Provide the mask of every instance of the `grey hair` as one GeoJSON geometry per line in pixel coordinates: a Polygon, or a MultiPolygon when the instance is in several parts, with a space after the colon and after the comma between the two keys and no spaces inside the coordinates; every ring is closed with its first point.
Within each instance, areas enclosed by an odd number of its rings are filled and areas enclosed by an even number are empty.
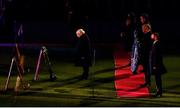
{"type": "Polygon", "coordinates": [[[85,34],[85,31],[82,29],[78,29],[77,31],[82,32],[80,33],[85,34]]]}

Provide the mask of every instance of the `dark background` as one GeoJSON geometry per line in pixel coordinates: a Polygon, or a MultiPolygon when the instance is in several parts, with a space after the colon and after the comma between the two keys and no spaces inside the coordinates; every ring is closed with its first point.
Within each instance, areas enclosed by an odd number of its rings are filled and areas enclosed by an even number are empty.
{"type": "MultiPolygon", "coordinates": [[[[128,12],[134,12],[138,15],[142,13],[148,13],[151,21],[153,31],[159,32],[163,46],[166,48],[170,47],[176,49],[179,44],[180,39],[179,36],[179,26],[180,22],[179,18],[180,14],[179,10],[180,8],[178,1],[179,0],[119,0],[11,0],[11,2],[3,3],[6,4],[6,9],[5,14],[9,17],[8,22],[11,22],[12,19],[16,19],[20,23],[24,24],[24,41],[27,43],[43,43],[66,44],[73,44],[77,41],[74,32],[79,27],[83,27],[87,32],[93,43],[120,43],[120,33],[123,28],[123,23],[128,12]]],[[[12,34],[2,34],[0,42],[12,42],[13,38],[12,34]]]]}

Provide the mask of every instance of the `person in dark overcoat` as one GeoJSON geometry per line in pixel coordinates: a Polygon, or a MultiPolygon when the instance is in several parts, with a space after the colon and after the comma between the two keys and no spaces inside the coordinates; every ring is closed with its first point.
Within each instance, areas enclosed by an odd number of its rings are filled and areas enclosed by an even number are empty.
{"type": "MultiPolygon", "coordinates": [[[[123,41],[124,46],[124,50],[129,54],[127,55],[131,55],[131,52],[134,40],[134,32],[136,27],[135,24],[136,23],[135,20],[135,14],[132,12],[128,14],[126,19],[124,27],[120,35],[123,41]]],[[[129,58],[129,63],[126,65],[130,66],[131,64],[131,58],[129,58]]]]}
{"type": "Polygon", "coordinates": [[[151,82],[150,78],[151,76],[151,74],[149,70],[149,57],[152,44],[151,37],[152,32],[151,31],[151,26],[149,24],[145,24],[142,26],[142,30],[144,34],[143,33],[142,44],[141,50],[143,54],[141,55],[142,59],[142,63],[144,71],[145,77],[145,81],[144,86],[149,86],[151,82]]]}
{"type": "Polygon", "coordinates": [[[150,68],[151,74],[155,75],[155,79],[157,91],[155,95],[156,96],[162,96],[162,82],[161,75],[167,72],[167,71],[163,63],[163,61],[161,49],[159,40],[159,36],[158,33],[152,33],[151,38],[153,41],[152,47],[151,48],[149,61],[150,63],[150,68]]]}
{"type": "Polygon", "coordinates": [[[76,36],[77,36],[79,40],[78,39],[77,50],[77,62],[78,62],[77,64],[83,67],[83,71],[81,80],[82,79],[88,79],[89,68],[92,64],[91,53],[91,45],[90,40],[88,36],[83,29],[78,29],[76,32],[76,36]]]}

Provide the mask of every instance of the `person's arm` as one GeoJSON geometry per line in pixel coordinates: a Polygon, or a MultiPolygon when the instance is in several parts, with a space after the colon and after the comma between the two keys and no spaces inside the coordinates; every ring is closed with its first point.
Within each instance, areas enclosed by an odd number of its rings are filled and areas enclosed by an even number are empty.
{"type": "Polygon", "coordinates": [[[156,44],[155,42],[154,49],[154,58],[153,69],[158,69],[158,68],[161,64],[162,59],[160,46],[158,41],[156,44]]]}

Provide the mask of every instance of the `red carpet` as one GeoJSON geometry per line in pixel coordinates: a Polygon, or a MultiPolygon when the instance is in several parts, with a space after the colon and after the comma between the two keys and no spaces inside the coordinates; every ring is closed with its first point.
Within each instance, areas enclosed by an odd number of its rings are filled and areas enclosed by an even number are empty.
{"type": "MultiPolygon", "coordinates": [[[[130,69],[130,66],[126,66],[129,62],[129,55],[125,52],[124,52],[122,48],[118,48],[114,53],[115,67],[115,86],[117,94],[117,97],[148,97],[149,95],[149,91],[147,87],[141,87],[140,85],[144,83],[144,73],[139,73],[135,75],[133,75],[130,69]]],[[[138,70],[142,70],[140,69],[143,67],[139,66],[138,70]]]]}

